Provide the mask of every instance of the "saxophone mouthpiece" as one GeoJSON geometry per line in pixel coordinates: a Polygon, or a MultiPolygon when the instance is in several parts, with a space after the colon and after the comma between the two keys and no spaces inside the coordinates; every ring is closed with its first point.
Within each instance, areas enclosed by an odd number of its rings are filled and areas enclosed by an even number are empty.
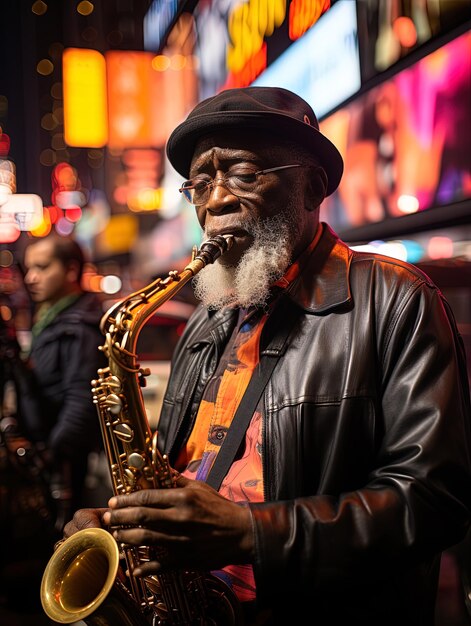
{"type": "Polygon", "coordinates": [[[234,242],[234,236],[231,234],[225,234],[223,235],[216,235],[206,240],[202,245],[196,256],[199,259],[206,265],[214,262],[223,254],[230,250],[234,242]]]}

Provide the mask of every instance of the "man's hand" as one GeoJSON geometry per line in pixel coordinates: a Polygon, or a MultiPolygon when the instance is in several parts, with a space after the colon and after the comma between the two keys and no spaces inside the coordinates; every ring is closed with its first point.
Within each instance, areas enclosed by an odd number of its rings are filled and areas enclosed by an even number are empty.
{"type": "Polygon", "coordinates": [[[64,538],[66,539],[81,530],[88,528],[99,528],[104,526],[102,521],[103,515],[109,509],[103,508],[98,508],[94,509],[81,509],[75,512],[72,520],[67,523],[64,528],[64,538]]]}
{"type": "Polygon", "coordinates": [[[134,575],[141,576],[173,569],[192,568],[206,570],[214,570],[229,564],[251,563],[253,556],[253,538],[251,513],[248,507],[230,501],[204,483],[179,476],[176,488],[143,490],[125,495],[112,497],[109,502],[110,509],[103,516],[104,523],[114,529],[113,535],[118,542],[136,546],[145,545],[155,548],[154,558],[135,569],[134,575]]]}

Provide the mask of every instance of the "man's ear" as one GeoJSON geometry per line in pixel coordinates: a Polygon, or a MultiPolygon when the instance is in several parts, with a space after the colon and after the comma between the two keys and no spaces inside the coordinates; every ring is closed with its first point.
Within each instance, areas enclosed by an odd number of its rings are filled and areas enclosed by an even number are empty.
{"type": "Polygon", "coordinates": [[[66,275],[67,279],[70,283],[75,283],[79,282],[78,275],[79,277],[79,266],[78,262],[74,261],[71,261],[68,263],[66,275]]]}
{"type": "Polygon", "coordinates": [[[310,202],[310,210],[312,211],[318,208],[324,199],[326,195],[328,179],[325,170],[319,166],[314,169],[314,167],[311,174],[307,176],[308,194],[310,202]]]}

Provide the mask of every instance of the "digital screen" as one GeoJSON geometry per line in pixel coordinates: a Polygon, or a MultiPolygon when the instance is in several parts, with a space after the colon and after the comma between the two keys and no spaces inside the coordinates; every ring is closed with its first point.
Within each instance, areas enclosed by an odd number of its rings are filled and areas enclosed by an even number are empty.
{"type": "Polygon", "coordinates": [[[336,145],[344,158],[345,166],[344,176],[337,191],[325,200],[321,208],[321,218],[338,231],[447,205],[471,198],[471,31],[468,31],[356,99],[321,122],[321,129],[336,145]]]}
{"type": "Polygon", "coordinates": [[[253,85],[282,87],[291,90],[305,99],[313,108],[318,118],[325,115],[359,90],[361,83],[356,12],[356,3],[349,0],[339,0],[300,39],[295,42],[254,81],[253,85]]]}
{"type": "Polygon", "coordinates": [[[152,0],[144,18],[143,23],[144,50],[155,52],[159,50],[163,44],[165,36],[176,18],[178,11],[178,0],[152,0]]]}
{"type": "MultiPolygon", "coordinates": [[[[262,2],[255,0],[199,0],[194,11],[195,27],[197,38],[195,53],[199,60],[200,99],[206,98],[224,89],[247,86],[292,45],[308,31],[323,15],[331,10],[331,0],[269,0],[262,2]]],[[[354,12],[356,3],[349,0],[338,0],[342,3],[351,4],[354,12]]]]}
{"type": "Polygon", "coordinates": [[[360,35],[360,51],[363,81],[367,81],[381,72],[391,67],[428,42],[439,36],[450,33],[453,29],[462,25],[471,19],[471,2],[467,0],[411,0],[407,2],[399,0],[377,0],[373,2],[357,1],[359,23],[362,27],[360,35]]]}

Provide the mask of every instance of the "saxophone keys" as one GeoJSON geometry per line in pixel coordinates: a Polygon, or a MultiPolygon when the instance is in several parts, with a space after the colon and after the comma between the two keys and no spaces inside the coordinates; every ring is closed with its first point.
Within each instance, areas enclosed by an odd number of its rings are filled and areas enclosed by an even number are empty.
{"type": "Polygon", "coordinates": [[[120,390],[122,385],[121,382],[120,378],[114,375],[113,375],[106,377],[106,384],[108,389],[120,390]]]}
{"type": "Polygon", "coordinates": [[[134,437],[134,431],[128,423],[121,422],[117,424],[113,427],[113,432],[117,438],[126,443],[130,443],[134,437]]]}
{"type": "Polygon", "coordinates": [[[131,470],[126,468],[124,471],[124,476],[126,481],[129,488],[133,488],[135,486],[136,482],[136,478],[134,474],[131,470]]]}
{"type": "Polygon", "coordinates": [[[141,454],[136,452],[132,452],[128,457],[128,465],[133,468],[140,470],[144,467],[145,463],[145,459],[141,454]]]}
{"type": "Polygon", "coordinates": [[[158,602],[155,606],[155,611],[157,615],[160,619],[166,620],[168,616],[168,610],[166,606],[163,602],[158,602]]]}
{"type": "Polygon", "coordinates": [[[156,596],[161,595],[162,593],[162,589],[160,581],[158,577],[156,576],[149,576],[144,579],[145,580],[145,584],[149,591],[156,596]]]}
{"type": "Polygon", "coordinates": [[[145,388],[147,383],[146,378],[150,375],[151,371],[150,368],[140,368],[138,372],[138,381],[140,386],[145,388]]]}
{"type": "Polygon", "coordinates": [[[122,407],[122,400],[118,395],[114,394],[109,394],[106,399],[105,403],[107,408],[112,414],[117,415],[121,411],[122,407]]]}

